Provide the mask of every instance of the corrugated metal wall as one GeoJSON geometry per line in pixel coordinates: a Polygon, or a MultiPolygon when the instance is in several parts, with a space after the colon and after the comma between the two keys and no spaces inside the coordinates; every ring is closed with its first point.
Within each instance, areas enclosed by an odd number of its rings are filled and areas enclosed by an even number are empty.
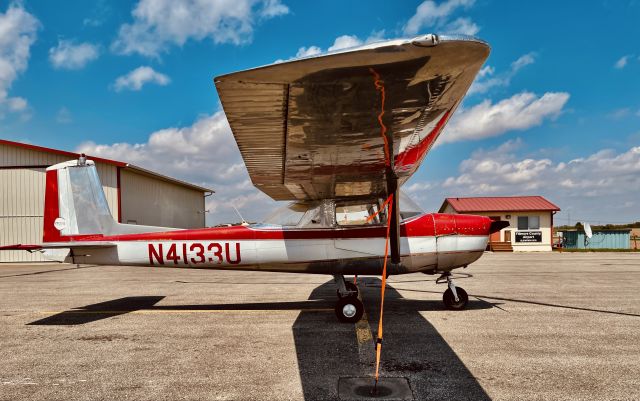
{"type": "MultiPolygon", "coordinates": [[[[6,245],[19,243],[32,244],[41,244],[44,205],[45,167],[69,160],[68,156],[0,144],[0,244],[6,245]]],[[[117,182],[117,170],[115,166],[97,163],[97,168],[111,212],[117,217],[118,205],[117,182]]],[[[38,252],[31,254],[25,251],[0,251],[0,262],[17,261],[45,261],[38,252]]]]}
{"type": "Polygon", "coordinates": [[[182,228],[200,228],[205,226],[204,205],[204,200],[202,192],[152,178],[123,168],[121,172],[121,192],[122,222],[143,225],[182,228]]]}
{"type": "MultiPolygon", "coordinates": [[[[45,179],[44,168],[34,169],[0,169],[0,235],[2,244],[39,243],[42,237],[42,229],[45,179]]],[[[0,261],[16,260],[27,261],[37,261],[42,259],[39,253],[30,254],[24,251],[1,251],[0,256],[0,261]]]]}
{"type": "Polygon", "coordinates": [[[581,231],[561,231],[565,240],[564,247],[570,249],[630,249],[630,232],[623,230],[608,230],[606,231],[594,231],[591,239],[585,244],[585,234],[581,231]]]}

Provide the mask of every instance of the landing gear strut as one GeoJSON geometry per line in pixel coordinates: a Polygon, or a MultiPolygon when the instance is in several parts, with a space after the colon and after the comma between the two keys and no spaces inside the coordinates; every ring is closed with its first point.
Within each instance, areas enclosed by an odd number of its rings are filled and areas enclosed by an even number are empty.
{"type": "Polygon", "coordinates": [[[436,281],[436,283],[440,283],[446,280],[448,288],[443,295],[443,301],[447,309],[454,310],[462,310],[467,306],[468,302],[468,295],[465,290],[461,287],[456,287],[452,279],[450,272],[446,272],[441,275],[436,281]]]}
{"type": "Polygon", "coordinates": [[[334,278],[338,288],[337,290],[338,300],[335,307],[335,312],[337,317],[341,322],[348,323],[355,323],[360,320],[364,312],[364,306],[362,302],[358,297],[359,292],[358,287],[354,283],[345,281],[344,276],[342,275],[335,275],[334,278]]]}

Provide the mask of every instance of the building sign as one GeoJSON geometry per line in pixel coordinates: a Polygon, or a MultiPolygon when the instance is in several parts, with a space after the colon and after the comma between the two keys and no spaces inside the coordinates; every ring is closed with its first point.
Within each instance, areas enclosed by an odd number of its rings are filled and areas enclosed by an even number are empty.
{"type": "Polygon", "coordinates": [[[515,243],[538,243],[542,242],[542,231],[516,231],[515,236],[515,243]]]}

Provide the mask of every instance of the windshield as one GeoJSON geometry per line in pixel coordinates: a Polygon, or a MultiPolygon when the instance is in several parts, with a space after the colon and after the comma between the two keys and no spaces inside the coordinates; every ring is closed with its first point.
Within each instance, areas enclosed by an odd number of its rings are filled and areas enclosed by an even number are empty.
{"type": "Polygon", "coordinates": [[[400,191],[399,205],[401,217],[401,221],[402,220],[418,215],[419,215],[424,213],[423,209],[414,201],[407,195],[404,192],[400,191]]]}

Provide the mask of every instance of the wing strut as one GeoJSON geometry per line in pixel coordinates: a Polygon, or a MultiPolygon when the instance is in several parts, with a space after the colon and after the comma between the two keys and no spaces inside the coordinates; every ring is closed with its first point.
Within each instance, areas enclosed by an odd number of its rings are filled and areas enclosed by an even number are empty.
{"type": "Polygon", "coordinates": [[[388,234],[390,249],[391,262],[398,265],[401,261],[400,256],[400,230],[399,195],[397,190],[390,195],[392,207],[389,208],[389,219],[390,233],[388,234]]]}

